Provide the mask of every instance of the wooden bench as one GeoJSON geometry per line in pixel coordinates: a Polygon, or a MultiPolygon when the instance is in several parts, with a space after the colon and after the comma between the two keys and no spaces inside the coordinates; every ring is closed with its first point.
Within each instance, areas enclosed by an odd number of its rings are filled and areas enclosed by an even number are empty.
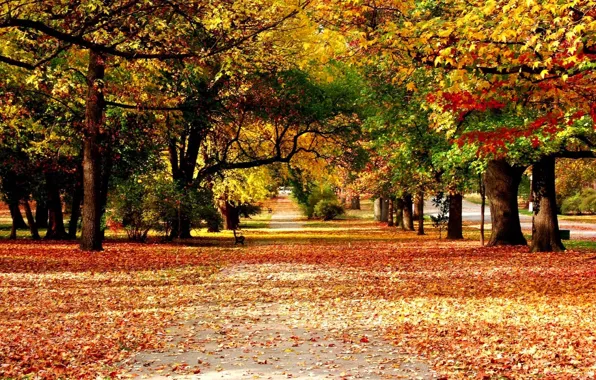
{"type": "Polygon", "coordinates": [[[268,212],[270,215],[273,211],[272,208],[268,208],[268,212]]]}
{"type": "Polygon", "coordinates": [[[240,244],[244,245],[245,238],[242,233],[239,229],[234,229],[233,232],[235,240],[235,246],[236,244],[240,244]]]}

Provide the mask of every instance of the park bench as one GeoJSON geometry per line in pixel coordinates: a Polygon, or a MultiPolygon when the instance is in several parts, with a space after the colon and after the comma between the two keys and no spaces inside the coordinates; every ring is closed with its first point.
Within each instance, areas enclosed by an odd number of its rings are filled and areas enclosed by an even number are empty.
{"type": "Polygon", "coordinates": [[[560,229],[562,230],[559,230],[561,240],[570,240],[570,230],[564,229],[560,229]]]}
{"type": "Polygon", "coordinates": [[[244,245],[245,237],[239,229],[234,229],[233,231],[235,242],[234,244],[240,244],[244,245]]]}
{"type": "Polygon", "coordinates": [[[272,208],[269,207],[268,209],[268,213],[271,214],[273,212],[272,208]]]}

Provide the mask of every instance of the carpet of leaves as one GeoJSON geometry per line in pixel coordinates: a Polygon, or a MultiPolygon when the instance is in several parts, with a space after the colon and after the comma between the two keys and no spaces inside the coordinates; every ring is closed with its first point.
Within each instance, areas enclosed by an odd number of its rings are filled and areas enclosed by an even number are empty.
{"type": "Polygon", "coordinates": [[[476,241],[450,242],[358,224],[358,228],[276,234],[256,231],[248,233],[248,247],[233,247],[230,242],[219,246],[185,247],[176,245],[108,243],[104,252],[93,254],[79,252],[75,244],[0,242],[0,377],[21,377],[30,374],[45,378],[76,378],[121,375],[117,364],[135,352],[160,348],[166,329],[199,304],[213,301],[246,305],[252,302],[277,302],[311,310],[310,321],[324,326],[361,326],[382,331],[385,338],[404,352],[424,358],[440,373],[450,378],[592,378],[596,371],[596,263],[591,252],[583,251],[554,254],[532,254],[524,247],[502,248],[479,248],[476,241]],[[237,282],[229,287],[212,285],[222,269],[237,265],[262,268],[263,276],[252,276],[239,292],[237,282]]]}

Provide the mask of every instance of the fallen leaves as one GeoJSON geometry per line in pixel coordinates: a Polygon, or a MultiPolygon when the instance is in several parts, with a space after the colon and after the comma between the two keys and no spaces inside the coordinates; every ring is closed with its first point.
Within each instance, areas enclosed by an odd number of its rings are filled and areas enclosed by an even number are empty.
{"type": "MultiPolygon", "coordinates": [[[[275,242],[255,234],[249,248],[188,247],[160,244],[153,245],[108,243],[105,252],[94,254],[81,253],[74,244],[0,242],[0,377],[23,377],[31,373],[42,378],[120,376],[118,364],[136,352],[163,348],[168,327],[183,319],[192,319],[198,305],[212,304],[251,324],[261,318],[254,305],[278,305],[292,323],[317,327],[320,331],[366,329],[377,331],[401,351],[427,360],[441,373],[452,378],[488,377],[533,378],[585,378],[594,376],[596,357],[596,268],[591,256],[578,252],[536,255],[519,248],[475,248],[476,243],[425,241],[411,235],[377,230],[367,236],[358,229],[310,235],[307,247],[300,238],[304,232],[286,233],[286,240],[275,242]]],[[[243,342],[242,337],[222,323],[218,329],[222,347],[271,347],[275,340],[243,342]]],[[[319,338],[291,335],[287,355],[307,344],[319,344],[319,338]]],[[[178,363],[163,369],[175,373],[199,373],[196,363],[178,363]]],[[[343,340],[366,348],[374,342],[371,334],[361,334],[343,340]]],[[[203,346],[189,334],[178,344],[182,349],[203,346]]],[[[254,362],[260,366],[270,365],[270,358],[258,357],[254,362]]]]}

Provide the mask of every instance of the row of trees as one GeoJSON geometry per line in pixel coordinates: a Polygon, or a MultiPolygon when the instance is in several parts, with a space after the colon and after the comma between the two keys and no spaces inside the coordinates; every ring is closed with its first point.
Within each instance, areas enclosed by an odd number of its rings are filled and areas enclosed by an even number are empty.
{"type": "MultiPolygon", "coordinates": [[[[53,237],[62,237],[60,193],[68,194],[72,226],[82,214],[82,249],[101,250],[102,222],[110,192],[121,178],[166,171],[181,194],[198,188],[223,201],[224,216],[237,204],[230,173],[303,157],[318,158],[345,169],[343,184],[353,192],[373,192],[392,201],[408,220],[415,199],[420,210],[425,193],[449,193],[451,221],[450,237],[460,237],[462,223],[457,218],[462,193],[478,187],[478,175],[483,176],[494,222],[489,245],[526,244],[518,218],[517,189],[523,172],[532,165],[535,208],[532,251],[562,250],[555,210],[555,159],[593,157],[595,102],[593,85],[596,54],[594,0],[493,2],[427,1],[251,0],[226,3],[134,0],[69,3],[49,0],[31,3],[4,1],[0,15],[0,60],[3,194],[12,208],[36,199],[39,211],[47,204],[53,237]]],[[[193,222],[187,211],[179,211],[171,222],[171,236],[189,237],[193,222]]]]}
{"type": "MultiPolygon", "coordinates": [[[[129,0],[98,3],[46,1],[31,3],[16,1],[3,2],[0,16],[0,64],[3,148],[2,183],[4,195],[16,219],[19,202],[28,209],[31,198],[36,200],[38,218],[28,224],[34,228],[43,226],[45,203],[51,211],[47,238],[75,237],[78,218],[82,215],[81,249],[100,250],[103,236],[102,225],[110,193],[133,175],[168,172],[179,194],[221,189],[214,197],[222,199],[224,215],[233,216],[235,200],[244,196],[233,191],[234,178],[226,177],[231,171],[290,161],[295,155],[312,153],[323,138],[340,134],[346,122],[337,117],[348,105],[337,88],[343,84],[319,84],[298,68],[304,54],[301,34],[312,38],[314,25],[304,17],[311,1],[244,1],[231,3],[129,0]],[[61,194],[67,194],[71,214],[69,234],[63,230],[61,194]]],[[[171,236],[190,237],[193,209],[204,205],[180,201],[168,222],[171,236]]]]}
{"type": "MultiPolygon", "coordinates": [[[[346,178],[357,191],[372,189],[378,194],[405,205],[405,213],[410,214],[412,198],[422,199],[425,192],[450,194],[451,215],[461,214],[461,194],[478,188],[478,176],[482,175],[491,209],[492,229],[489,245],[511,245],[526,244],[519,222],[517,199],[519,182],[527,168],[532,167],[534,203],[532,251],[556,251],[564,249],[559,237],[555,189],[555,160],[561,158],[594,157],[594,124],[596,120],[596,99],[594,95],[594,70],[596,66],[595,5],[593,1],[558,2],[510,1],[469,2],[447,1],[395,2],[391,1],[369,2],[350,2],[349,12],[343,12],[343,30],[367,80],[365,130],[368,134],[362,147],[370,152],[369,168],[357,180],[346,178]]],[[[331,1],[328,9],[339,24],[339,13],[332,12],[338,3],[331,1]]]]}

